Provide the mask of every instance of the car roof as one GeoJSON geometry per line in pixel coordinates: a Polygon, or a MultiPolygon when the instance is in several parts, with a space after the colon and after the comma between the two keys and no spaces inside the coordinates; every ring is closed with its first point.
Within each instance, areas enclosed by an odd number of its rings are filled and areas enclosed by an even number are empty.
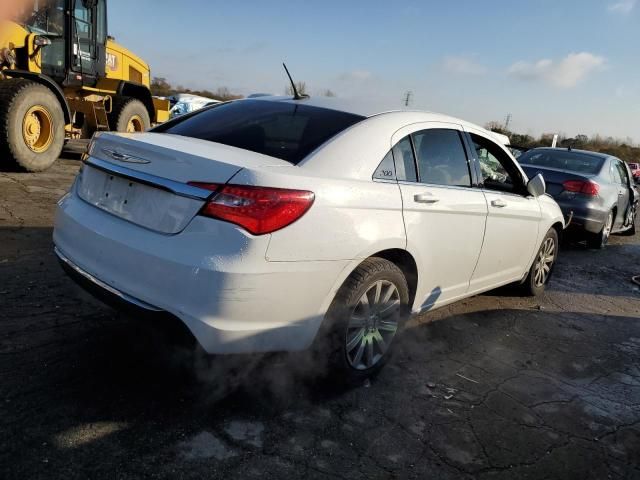
{"type": "Polygon", "coordinates": [[[275,101],[335,110],[368,118],[388,114],[406,113],[407,117],[411,117],[411,121],[453,123],[481,131],[500,144],[507,145],[508,137],[494,133],[470,122],[443,114],[406,107],[399,107],[395,105],[389,105],[382,101],[375,99],[349,99],[334,97],[308,97],[301,99],[296,99],[290,96],[262,96],[251,98],[251,100],[260,101],[275,101]],[[416,113],[420,118],[416,119],[416,113]]]}
{"type": "Polygon", "coordinates": [[[572,153],[587,155],[603,159],[614,158],[618,158],[608,154],[586,150],[574,149],[569,150],[566,148],[541,147],[536,148],[532,149],[527,152],[540,151],[545,151],[558,152],[562,151],[566,152],[569,151],[572,153]]]}

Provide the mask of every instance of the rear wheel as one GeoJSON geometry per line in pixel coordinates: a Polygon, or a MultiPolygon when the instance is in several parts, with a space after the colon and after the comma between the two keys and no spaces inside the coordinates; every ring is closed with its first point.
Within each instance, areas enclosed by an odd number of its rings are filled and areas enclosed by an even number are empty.
{"type": "Polygon", "coordinates": [[[599,233],[595,234],[590,234],[587,238],[587,247],[594,249],[600,249],[604,248],[608,241],[610,236],[613,225],[614,218],[614,214],[613,210],[608,213],[607,218],[602,229],[599,233]]]}
{"type": "Polygon", "coordinates": [[[342,379],[349,383],[361,381],[378,373],[390,358],[393,349],[395,337],[408,315],[409,293],[407,282],[401,270],[390,261],[379,258],[369,258],[362,263],[349,277],[339,291],[328,313],[329,331],[323,340],[328,340],[328,354],[332,368],[338,371],[342,379]]]}
{"type": "Polygon", "coordinates": [[[112,131],[134,133],[147,131],[151,126],[149,113],[143,103],[136,99],[128,97],[123,97],[119,98],[114,98],[113,103],[112,111],[108,118],[112,131]]]}
{"type": "Polygon", "coordinates": [[[8,166],[34,172],[45,170],[51,166],[60,156],[64,144],[65,132],[64,114],[61,106],[54,93],[44,86],[28,80],[20,79],[8,79],[0,82],[0,161],[8,166]]]}
{"type": "Polygon", "coordinates": [[[557,258],[558,250],[558,232],[552,227],[545,236],[527,277],[525,281],[522,285],[523,293],[530,296],[536,296],[542,294],[550,277],[557,258]]]}

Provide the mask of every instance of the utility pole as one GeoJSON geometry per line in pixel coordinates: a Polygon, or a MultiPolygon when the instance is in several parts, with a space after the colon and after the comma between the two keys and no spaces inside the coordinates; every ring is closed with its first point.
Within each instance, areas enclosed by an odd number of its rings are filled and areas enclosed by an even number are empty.
{"type": "Polygon", "coordinates": [[[407,91],[405,94],[404,101],[404,106],[407,107],[410,105],[411,97],[412,97],[412,93],[411,91],[407,91]]]}
{"type": "Polygon", "coordinates": [[[505,122],[505,130],[509,130],[509,126],[511,122],[512,118],[512,114],[510,113],[508,114],[507,114],[505,122]]]}

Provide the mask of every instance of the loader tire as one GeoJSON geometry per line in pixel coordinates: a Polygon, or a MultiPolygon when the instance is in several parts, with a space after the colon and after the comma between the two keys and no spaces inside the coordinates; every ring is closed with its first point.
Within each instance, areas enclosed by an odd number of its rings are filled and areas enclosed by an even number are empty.
{"type": "Polygon", "coordinates": [[[65,123],[63,110],[56,96],[46,86],[24,79],[7,79],[0,81],[0,165],[6,169],[36,172],[48,169],[60,156],[64,145],[65,135],[65,123]]]}
{"type": "Polygon", "coordinates": [[[139,100],[129,97],[113,98],[113,105],[111,114],[109,116],[109,123],[112,131],[134,133],[146,131],[150,128],[151,124],[149,113],[143,103],[139,100]]]}

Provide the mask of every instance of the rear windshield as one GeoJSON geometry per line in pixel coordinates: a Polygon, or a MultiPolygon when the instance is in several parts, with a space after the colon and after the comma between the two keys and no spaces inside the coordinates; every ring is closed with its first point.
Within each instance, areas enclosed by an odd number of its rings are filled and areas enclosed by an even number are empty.
{"type": "Polygon", "coordinates": [[[155,132],[161,132],[206,140],[244,149],[278,158],[296,164],[329,139],[363,119],[364,117],[339,111],[280,101],[252,100],[241,100],[219,105],[173,121],[154,129],[155,132]]]}
{"type": "Polygon", "coordinates": [[[604,162],[604,158],[583,153],[564,150],[558,150],[552,151],[548,150],[540,151],[532,150],[525,153],[518,158],[519,163],[526,165],[559,169],[584,174],[597,174],[601,169],[604,162]]]}

